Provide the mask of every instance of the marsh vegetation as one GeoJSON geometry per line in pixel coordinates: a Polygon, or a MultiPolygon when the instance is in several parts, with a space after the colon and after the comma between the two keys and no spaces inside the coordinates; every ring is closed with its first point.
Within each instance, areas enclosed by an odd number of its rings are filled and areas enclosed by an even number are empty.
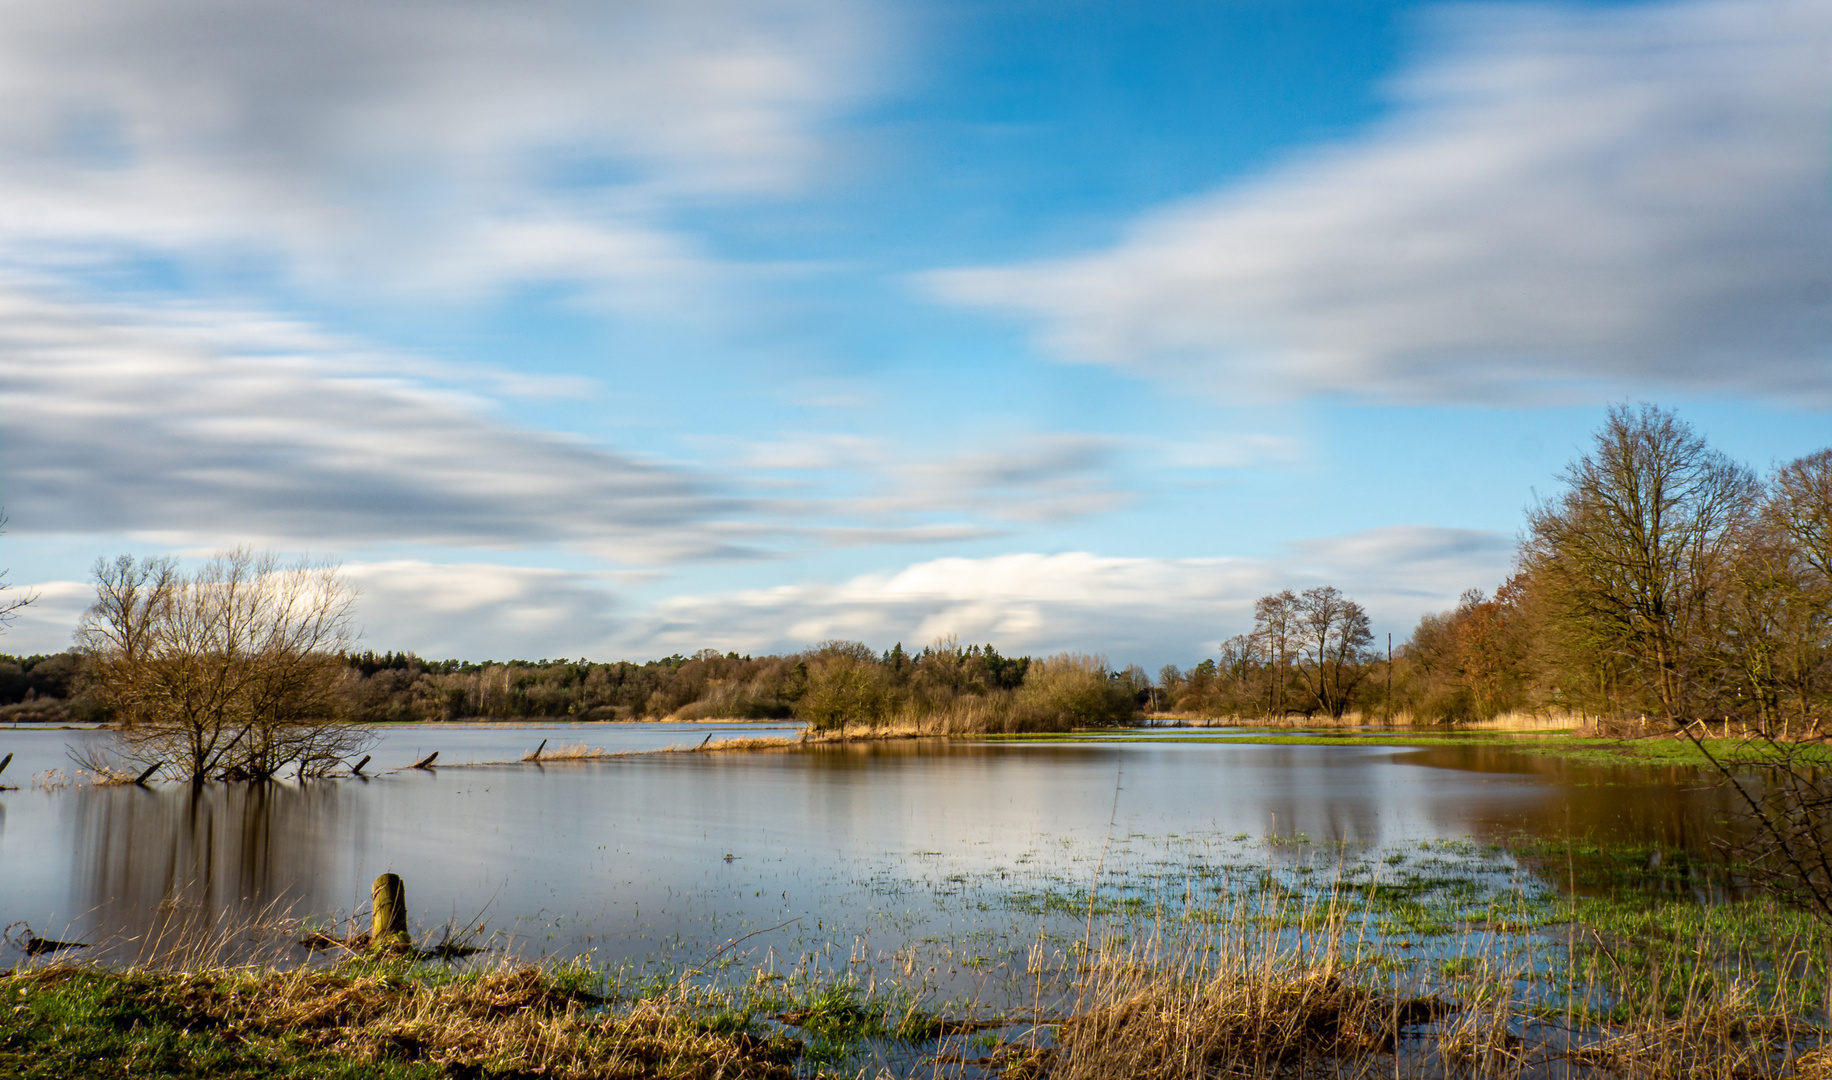
{"type": "Polygon", "coordinates": [[[17,1076],[463,1076],[682,1077],[899,1076],[1203,1078],[1228,1075],[1393,1077],[1642,1076],[1813,1077],[1824,1067],[1828,1037],[1828,927],[1756,895],[1700,905],[1696,891],[1726,886],[1719,869],[1631,848],[1516,838],[1506,843],[1430,842],[1369,852],[1288,836],[1191,848],[1203,858],[1116,866],[1092,883],[1059,877],[1013,893],[976,887],[976,900],[1046,916],[1041,931],[1001,948],[964,939],[921,950],[785,955],[732,942],[691,966],[607,968],[578,960],[529,965],[498,954],[457,966],[358,953],[309,963],[200,961],[198,950],[178,950],[191,960],[106,969],[51,959],[19,966],[0,979],[11,1014],[0,1015],[0,1062],[17,1076]],[[922,961],[946,948],[978,977],[944,991],[922,961]]]}

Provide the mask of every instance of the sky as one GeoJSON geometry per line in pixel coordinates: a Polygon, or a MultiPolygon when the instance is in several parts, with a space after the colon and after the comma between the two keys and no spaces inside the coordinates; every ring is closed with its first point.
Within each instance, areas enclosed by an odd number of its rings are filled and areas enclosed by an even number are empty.
{"type": "Polygon", "coordinates": [[[833,638],[915,647],[949,635],[1014,653],[1098,652],[1115,665],[1193,664],[1248,627],[1255,597],[1332,583],[1367,607],[1380,640],[1507,577],[1522,520],[1617,402],[1662,404],[1757,470],[1832,445],[1832,6],[1820,0],[1423,4],[1390,0],[976,1],[179,0],[0,3],[0,480],[9,584],[37,595],[0,643],[15,654],[68,648],[98,557],[171,555],[192,561],[240,543],[337,563],[360,595],[360,647],[439,657],[641,659],[700,650],[790,652],[833,638]]]}

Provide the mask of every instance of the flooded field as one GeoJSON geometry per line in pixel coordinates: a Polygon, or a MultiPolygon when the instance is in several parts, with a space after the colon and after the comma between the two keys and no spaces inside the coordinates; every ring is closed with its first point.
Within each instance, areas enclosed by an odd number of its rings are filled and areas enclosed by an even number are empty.
{"type": "Polygon", "coordinates": [[[685,963],[766,927],[745,948],[789,956],[827,953],[886,956],[919,946],[943,956],[936,977],[960,974],[958,954],[1036,938],[1053,915],[1071,924],[1095,893],[1134,905],[1182,901],[1194,883],[1264,865],[1397,875],[1408,854],[1460,844],[1509,890],[1540,888],[1531,872],[1486,847],[1495,840],[1593,838],[1678,850],[1701,849],[1727,804],[1690,769],[1595,768],[1493,748],[1241,744],[1222,731],[1194,739],[1028,743],[894,742],[756,752],[649,754],[537,766],[516,761],[541,742],[640,752],[789,730],[756,725],[407,726],[383,731],[369,777],[285,783],[99,787],[42,783],[85,732],[4,730],[0,742],[19,756],[5,778],[22,789],[0,793],[0,914],[52,936],[99,942],[142,939],[178,911],[228,923],[269,910],[319,917],[364,908],[371,879],[387,869],[401,874],[419,927],[488,925],[527,956],[591,954],[601,966],[685,963]],[[401,769],[436,749],[444,769],[401,769]]]}

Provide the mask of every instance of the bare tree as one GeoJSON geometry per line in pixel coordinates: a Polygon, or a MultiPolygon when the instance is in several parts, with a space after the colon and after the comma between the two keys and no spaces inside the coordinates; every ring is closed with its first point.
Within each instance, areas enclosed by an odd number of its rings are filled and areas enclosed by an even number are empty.
{"type": "Polygon", "coordinates": [[[1255,606],[1255,622],[1250,638],[1268,669],[1267,698],[1267,715],[1282,715],[1289,711],[1286,692],[1291,659],[1296,649],[1296,640],[1299,634],[1298,619],[1298,597],[1290,589],[1260,597],[1255,606]]]}
{"type": "Polygon", "coordinates": [[[1365,609],[1330,585],[1307,590],[1297,598],[1293,613],[1294,640],[1297,646],[1296,675],[1318,707],[1336,719],[1345,715],[1354,691],[1368,673],[1368,648],[1373,638],[1365,609]]]}
{"type": "Polygon", "coordinates": [[[116,717],[119,754],[135,767],[162,764],[193,782],[214,778],[266,778],[295,763],[302,773],[322,773],[369,740],[368,731],[344,722],[340,683],[346,676],[340,655],[351,643],[350,617],[354,594],[331,567],[303,561],[283,566],[275,556],[239,549],[219,555],[191,576],[169,559],[99,561],[93,571],[98,596],[79,627],[78,644],[92,659],[97,695],[116,717]]]}
{"type": "Polygon", "coordinates": [[[1717,605],[1714,594],[1736,552],[1738,535],[1758,505],[1759,487],[1751,472],[1710,448],[1688,425],[1658,407],[1613,407],[1591,453],[1570,464],[1563,477],[1567,491],[1532,510],[1522,564],[1546,590],[1572,657],[1583,657],[1598,674],[1605,706],[1640,708],[1676,722],[1689,716],[1701,661],[1707,657],[1717,605]],[[1619,692],[1609,692],[1610,680],[1620,679],[1619,692]]]}
{"type": "Polygon", "coordinates": [[[1818,576],[1820,586],[1832,586],[1832,449],[1825,449],[1784,466],[1776,472],[1772,486],[1771,505],[1776,516],[1798,547],[1802,556],[1818,576]]]}

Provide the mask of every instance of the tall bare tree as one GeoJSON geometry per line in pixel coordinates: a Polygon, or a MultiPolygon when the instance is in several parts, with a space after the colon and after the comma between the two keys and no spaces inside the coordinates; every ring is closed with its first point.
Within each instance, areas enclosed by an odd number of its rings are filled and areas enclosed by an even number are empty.
{"type": "Polygon", "coordinates": [[[1821,586],[1832,586],[1832,449],[1826,449],[1797,460],[1777,470],[1772,485],[1771,505],[1775,514],[1798,547],[1802,556],[1817,575],[1821,586]]]}
{"type": "Polygon", "coordinates": [[[1299,634],[1297,594],[1288,589],[1259,598],[1255,603],[1255,622],[1250,638],[1267,669],[1267,715],[1281,715],[1289,711],[1287,688],[1291,659],[1296,650],[1296,642],[1299,634]]]}
{"type": "Polygon", "coordinates": [[[1698,701],[1699,669],[1708,656],[1717,607],[1714,595],[1736,554],[1738,536],[1758,505],[1760,488],[1751,472],[1717,452],[1675,415],[1653,406],[1613,408],[1590,453],[1570,464],[1563,477],[1565,492],[1531,511],[1522,564],[1545,590],[1572,655],[1600,661],[1605,707],[1639,709],[1676,722],[1687,718],[1698,701]]]}
{"type": "Polygon", "coordinates": [[[92,658],[96,693],[117,719],[118,751],[130,764],[143,767],[161,764],[192,782],[222,777],[267,778],[296,763],[302,773],[321,773],[368,741],[368,731],[344,722],[340,684],[347,674],[340,656],[352,640],[350,621],[354,594],[332,567],[303,562],[282,565],[274,555],[239,549],[219,555],[190,576],[169,559],[99,561],[94,570],[97,598],[79,626],[78,644],[92,658]]]}
{"type": "Polygon", "coordinates": [[[1330,585],[1307,590],[1298,597],[1293,610],[1297,663],[1293,666],[1299,680],[1319,709],[1338,719],[1346,713],[1355,689],[1368,675],[1368,649],[1373,639],[1366,610],[1330,585]]]}

